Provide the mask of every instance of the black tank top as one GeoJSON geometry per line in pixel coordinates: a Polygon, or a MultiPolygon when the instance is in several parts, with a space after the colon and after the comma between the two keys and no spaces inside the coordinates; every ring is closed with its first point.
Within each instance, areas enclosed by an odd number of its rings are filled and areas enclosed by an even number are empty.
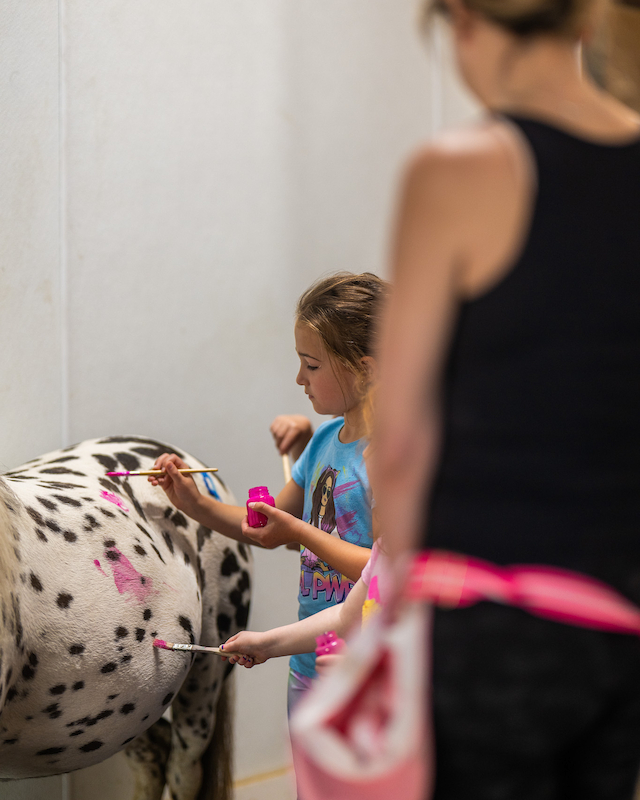
{"type": "Polygon", "coordinates": [[[531,225],[519,259],[507,276],[483,296],[461,305],[444,379],[444,443],[438,472],[427,507],[424,545],[466,553],[502,564],[533,563],[556,565],[599,577],[640,603],[640,139],[626,145],[610,146],[592,143],[537,121],[511,117],[530,145],[538,180],[531,225]]]}

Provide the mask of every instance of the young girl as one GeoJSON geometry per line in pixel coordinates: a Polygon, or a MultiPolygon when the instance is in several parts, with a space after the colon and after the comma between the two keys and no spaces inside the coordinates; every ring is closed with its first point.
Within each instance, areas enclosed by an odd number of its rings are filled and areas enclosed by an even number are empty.
{"type": "MultiPolygon", "coordinates": [[[[319,611],[344,601],[367,563],[372,545],[370,490],[362,455],[365,430],[364,397],[376,370],[373,349],[376,321],[387,284],[375,275],[341,273],[319,281],[301,297],[296,311],[295,340],[300,363],[297,383],[304,387],[316,413],[337,417],[321,425],[294,466],[293,477],[276,498],[276,508],[255,502],[254,509],[269,519],[264,528],[249,528],[244,507],[229,506],[199,492],[193,480],[177,471],[187,466],[175,455],[164,454],[154,466],[167,474],[150,478],[152,484],[161,486],[175,506],[202,524],[232,538],[270,548],[293,542],[301,545],[301,569],[299,595],[299,619],[306,619],[319,611]]],[[[315,676],[315,655],[308,651],[292,658],[289,688],[289,708],[315,676]]]]}
{"type": "MultiPolygon", "coordinates": [[[[339,637],[343,638],[366,621],[381,608],[386,593],[390,588],[385,572],[375,508],[372,508],[372,532],[374,541],[370,556],[358,580],[344,602],[326,608],[311,616],[291,624],[263,632],[243,631],[233,636],[224,643],[224,648],[235,655],[228,656],[231,664],[239,663],[247,669],[275,657],[311,653],[316,649],[316,638],[329,631],[335,631],[339,637]]],[[[367,396],[362,402],[366,437],[370,436],[374,390],[372,386],[367,396]]],[[[330,666],[336,659],[336,655],[327,655],[316,658],[317,668],[330,666]]],[[[367,445],[362,452],[365,466],[368,461],[371,447],[367,445]]],[[[292,424],[289,417],[282,417],[283,427],[290,428],[292,424]]],[[[323,479],[322,475],[316,486],[322,486],[323,479]]]]}

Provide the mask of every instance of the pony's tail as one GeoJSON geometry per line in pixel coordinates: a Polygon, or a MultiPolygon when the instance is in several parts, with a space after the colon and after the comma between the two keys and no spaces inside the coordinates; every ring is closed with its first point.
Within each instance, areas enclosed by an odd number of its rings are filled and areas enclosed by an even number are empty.
{"type": "Polygon", "coordinates": [[[12,592],[18,565],[18,536],[16,526],[16,516],[21,503],[0,475],[0,619],[9,612],[12,605],[12,592]]]}
{"type": "Polygon", "coordinates": [[[9,688],[7,678],[11,664],[10,653],[20,643],[15,637],[21,629],[19,621],[19,610],[17,606],[14,589],[19,569],[18,538],[16,519],[20,505],[18,499],[0,475],[0,651],[4,651],[0,664],[0,717],[2,713],[9,688]]]}
{"type": "Polygon", "coordinates": [[[234,676],[233,672],[224,679],[216,707],[216,716],[213,734],[211,741],[201,758],[202,774],[202,784],[197,800],[232,800],[232,768],[233,748],[234,676]]]}

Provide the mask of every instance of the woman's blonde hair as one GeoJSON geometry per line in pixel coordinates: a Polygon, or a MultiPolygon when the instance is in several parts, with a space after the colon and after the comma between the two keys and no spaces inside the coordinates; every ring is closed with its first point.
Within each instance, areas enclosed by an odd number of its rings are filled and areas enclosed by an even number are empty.
{"type": "MultiPolygon", "coordinates": [[[[544,34],[551,34],[572,37],[579,35],[595,0],[462,0],[464,5],[517,36],[528,37],[544,34]]],[[[446,13],[448,8],[445,0],[429,0],[423,7],[422,21],[427,25],[434,12],[442,11],[446,13]]]]}
{"type": "Polygon", "coordinates": [[[363,357],[375,355],[377,328],[382,304],[387,293],[388,284],[376,275],[368,272],[360,274],[340,272],[315,282],[299,299],[296,310],[296,323],[309,327],[320,337],[329,355],[353,374],[361,375],[363,371],[361,361],[363,357]]]}

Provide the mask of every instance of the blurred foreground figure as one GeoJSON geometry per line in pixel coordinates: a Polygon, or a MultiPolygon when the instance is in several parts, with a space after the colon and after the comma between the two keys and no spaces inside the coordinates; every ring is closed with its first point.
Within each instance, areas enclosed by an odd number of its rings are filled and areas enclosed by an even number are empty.
{"type": "MultiPolygon", "coordinates": [[[[589,0],[446,0],[438,8],[447,16],[462,77],[488,111],[482,124],[446,133],[412,158],[403,183],[393,265],[395,287],[381,339],[382,375],[371,471],[386,548],[400,574],[407,553],[427,547],[468,555],[501,565],[550,565],[600,580],[640,606],[640,117],[584,77],[576,54],[580,39],[588,40],[597,27],[599,6],[589,0]]],[[[640,763],[640,643],[639,638],[548,621],[511,606],[484,601],[465,609],[435,611],[433,697],[437,760],[435,800],[604,800],[631,799],[640,763]]]]}

